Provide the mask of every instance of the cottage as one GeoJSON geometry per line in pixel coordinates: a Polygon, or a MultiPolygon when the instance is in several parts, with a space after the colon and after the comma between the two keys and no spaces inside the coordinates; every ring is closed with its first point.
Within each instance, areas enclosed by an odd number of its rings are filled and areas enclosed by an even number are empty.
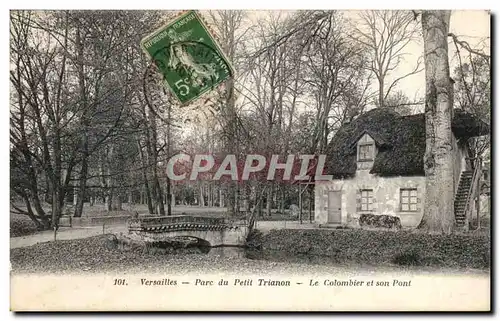
{"type": "MultiPolygon", "coordinates": [[[[362,214],[386,215],[399,218],[402,226],[409,228],[419,226],[423,213],[425,190],[424,154],[425,150],[425,114],[402,116],[387,109],[373,109],[350,123],[342,126],[333,138],[328,147],[326,173],[334,176],[331,181],[315,182],[315,222],[323,226],[359,226],[359,218],[367,216],[362,214]]],[[[474,171],[474,164],[467,156],[466,142],[469,138],[488,134],[489,130],[487,125],[473,116],[460,110],[454,110],[454,116],[452,121],[454,170],[455,210],[457,225],[465,225],[467,221],[466,213],[470,202],[471,187],[475,187],[480,171],[474,171]]]]}

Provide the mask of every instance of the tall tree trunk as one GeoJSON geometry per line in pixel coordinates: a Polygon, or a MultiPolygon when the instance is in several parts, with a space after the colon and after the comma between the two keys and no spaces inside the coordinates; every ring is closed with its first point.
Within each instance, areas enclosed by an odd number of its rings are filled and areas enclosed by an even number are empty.
{"type": "Polygon", "coordinates": [[[53,228],[57,228],[58,227],[58,223],[59,217],[60,217],[62,212],[62,208],[60,200],[61,196],[61,191],[60,184],[56,184],[58,185],[53,188],[52,195],[52,221],[51,227],[53,228]]]}
{"type": "Polygon", "coordinates": [[[424,51],[426,86],[426,104],[425,108],[426,128],[426,151],[424,157],[424,166],[426,178],[426,189],[424,213],[419,228],[431,232],[450,233],[454,227],[453,180],[452,137],[451,124],[451,115],[453,103],[453,98],[450,91],[451,87],[448,57],[448,49],[447,38],[449,30],[450,11],[422,11],[422,24],[424,40],[424,51]]]}
{"type": "Polygon", "coordinates": [[[112,179],[110,165],[114,148],[112,145],[107,155],[108,161],[108,162],[106,170],[107,177],[105,178],[107,189],[106,198],[105,200],[107,212],[112,210],[112,204],[115,191],[114,184],[113,180],[112,179]]]}
{"type": "Polygon", "coordinates": [[[239,193],[240,195],[240,190],[238,185],[236,185],[234,191],[234,199],[233,216],[237,216],[239,214],[240,208],[240,200],[239,193]]]}
{"type": "Polygon", "coordinates": [[[79,187],[77,191],[77,201],[75,209],[74,217],[81,217],[83,212],[83,208],[85,195],[86,191],[86,185],[88,170],[88,159],[86,155],[82,160],[81,170],[80,174],[79,183],[79,187]]]}
{"type": "Polygon", "coordinates": [[[167,199],[167,215],[170,216],[172,215],[172,198],[171,187],[171,183],[170,178],[167,177],[166,195],[167,199]]]}
{"type": "Polygon", "coordinates": [[[99,156],[98,160],[99,162],[98,167],[100,179],[101,191],[98,196],[101,198],[103,204],[106,204],[107,202],[108,195],[109,191],[108,180],[105,176],[105,173],[109,173],[108,172],[105,168],[105,158],[107,156],[103,154],[105,153],[102,153],[97,156],[99,156]]]}
{"type": "Polygon", "coordinates": [[[151,132],[150,139],[151,139],[149,148],[150,152],[150,165],[152,170],[153,188],[153,192],[155,203],[155,207],[156,213],[162,216],[165,216],[165,211],[163,199],[163,193],[159,179],[158,170],[158,158],[157,141],[158,143],[157,134],[156,119],[154,114],[152,113],[149,115],[150,119],[150,126],[151,132]]]}
{"type": "Polygon", "coordinates": [[[105,198],[105,201],[106,211],[111,211],[112,209],[112,201],[114,192],[114,188],[112,187],[111,186],[108,190],[108,192],[105,198]]]}
{"type": "Polygon", "coordinates": [[[74,185],[72,189],[73,191],[73,205],[76,206],[77,204],[77,200],[78,188],[75,186],[74,185]]]}
{"type": "Polygon", "coordinates": [[[121,211],[122,209],[122,204],[121,193],[117,192],[119,193],[114,193],[111,198],[111,210],[116,211],[121,211]]]}
{"type": "Polygon", "coordinates": [[[271,216],[272,212],[272,205],[273,189],[271,185],[268,189],[267,193],[266,202],[266,214],[267,216],[271,216]]]}
{"type": "Polygon", "coordinates": [[[235,186],[234,182],[230,181],[232,182],[228,182],[228,184],[226,192],[224,199],[227,200],[225,203],[227,210],[229,216],[233,216],[235,212],[235,186]]]}
{"type": "Polygon", "coordinates": [[[211,207],[213,206],[213,185],[210,183],[209,182],[208,189],[208,206],[211,207]]]}
{"type": "Polygon", "coordinates": [[[225,207],[224,197],[224,193],[222,189],[220,189],[219,192],[219,207],[223,208],[224,207],[225,207]]]}
{"type": "MultiPolygon", "coordinates": [[[[234,79],[230,78],[225,84],[225,91],[223,107],[221,110],[223,122],[224,134],[224,153],[229,154],[238,155],[238,119],[237,115],[234,79]]],[[[221,37],[221,44],[230,62],[235,63],[237,40],[235,36],[239,27],[241,26],[242,14],[240,11],[221,11],[216,15],[212,15],[218,32],[221,37]]],[[[221,203],[226,205],[228,215],[233,216],[237,214],[238,210],[237,191],[238,187],[236,183],[232,180],[227,183],[225,196],[221,194],[222,199],[221,203]]]]}
{"type": "Polygon", "coordinates": [[[141,172],[144,185],[144,191],[141,195],[141,204],[144,204],[144,200],[147,203],[148,209],[149,214],[154,214],[154,210],[152,202],[151,193],[147,175],[147,169],[148,165],[146,160],[139,140],[137,140],[138,149],[141,162],[141,172]]]}
{"type": "Polygon", "coordinates": [[[280,190],[279,211],[282,214],[284,214],[285,208],[285,202],[286,192],[284,188],[281,188],[280,190]]]}
{"type": "Polygon", "coordinates": [[[162,216],[166,215],[165,214],[165,209],[163,199],[163,193],[158,177],[156,167],[154,170],[154,176],[156,195],[156,199],[157,213],[162,216]]]}
{"type": "Polygon", "coordinates": [[[385,103],[384,102],[384,79],[383,77],[379,77],[378,81],[379,83],[379,88],[378,99],[379,107],[384,107],[385,103]]]}
{"type": "Polygon", "coordinates": [[[251,210],[251,188],[247,181],[244,185],[244,194],[245,192],[244,199],[244,209],[247,215],[251,210]]]}
{"type": "Polygon", "coordinates": [[[77,66],[79,85],[80,100],[82,105],[81,108],[83,112],[82,117],[82,121],[83,129],[81,146],[82,150],[82,160],[79,181],[79,187],[77,197],[77,202],[74,215],[76,217],[80,217],[82,216],[88,170],[88,136],[87,132],[89,125],[87,95],[85,80],[84,59],[84,45],[81,36],[80,26],[79,23],[76,32],[77,61],[77,66]]]}
{"type": "Polygon", "coordinates": [[[54,130],[53,144],[54,164],[52,179],[52,184],[53,188],[52,193],[52,228],[58,228],[59,217],[61,216],[62,212],[62,199],[64,196],[61,186],[62,160],[61,149],[60,132],[57,126],[54,130]]]}
{"type": "Polygon", "coordinates": [[[308,185],[309,202],[308,207],[308,214],[310,222],[312,222],[314,218],[313,219],[313,214],[314,196],[314,185],[310,184],[311,185],[308,185]]]}
{"type": "Polygon", "coordinates": [[[46,220],[39,221],[35,216],[32,210],[32,208],[29,199],[26,195],[23,195],[23,198],[25,202],[25,207],[26,205],[28,215],[32,221],[36,224],[38,230],[48,229],[48,220],[44,219],[46,220]]]}
{"type": "Polygon", "coordinates": [[[255,201],[258,207],[258,208],[257,212],[259,217],[263,217],[263,200],[264,194],[262,191],[260,194],[256,192],[256,199],[255,201]]]}
{"type": "MultiPolygon", "coordinates": [[[[167,135],[167,142],[168,158],[172,157],[172,150],[171,129],[171,120],[172,122],[171,113],[171,105],[169,102],[168,107],[168,114],[167,135]]],[[[167,174],[166,182],[167,206],[167,215],[170,216],[172,215],[172,207],[171,180],[169,176],[167,174]]]]}
{"type": "MultiPolygon", "coordinates": [[[[234,89],[234,80],[230,79],[226,82],[226,103],[223,111],[225,120],[225,132],[226,130],[225,150],[228,154],[232,154],[237,155],[237,117],[235,104],[234,89]]],[[[232,216],[236,215],[236,202],[237,184],[232,180],[228,182],[227,187],[228,192],[227,195],[227,200],[226,204],[228,215],[232,216]]]]}
{"type": "Polygon", "coordinates": [[[201,182],[200,184],[199,191],[199,206],[204,207],[205,205],[204,191],[204,187],[201,182]]]}

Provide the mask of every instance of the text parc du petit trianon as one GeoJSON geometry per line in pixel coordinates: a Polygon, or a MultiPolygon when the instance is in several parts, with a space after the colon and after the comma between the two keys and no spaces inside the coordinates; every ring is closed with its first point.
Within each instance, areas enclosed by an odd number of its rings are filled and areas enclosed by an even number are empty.
{"type": "Polygon", "coordinates": [[[197,154],[193,157],[187,154],[180,153],[173,156],[169,159],[166,165],[167,176],[174,181],[205,179],[220,180],[224,177],[234,181],[241,180],[249,180],[251,176],[256,177],[260,177],[266,180],[275,180],[278,172],[282,175],[278,178],[284,181],[308,181],[313,178],[316,181],[327,181],[332,179],[332,175],[323,175],[325,165],[326,155],[288,155],[286,159],[280,160],[280,155],[273,155],[269,158],[258,154],[250,154],[246,156],[244,160],[237,160],[237,156],[232,154],[226,155],[222,161],[216,160],[213,155],[207,154],[197,154]]]}
{"type": "MultiPolygon", "coordinates": [[[[313,287],[323,286],[330,287],[366,287],[411,287],[411,280],[400,280],[394,279],[390,281],[384,280],[365,280],[349,279],[345,280],[331,279],[321,279],[323,280],[310,279],[306,282],[294,282],[298,285],[303,285],[313,287]]],[[[194,282],[181,282],[184,284],[191,284],[195,286],[238,286],[249,287],[253,286],[266,287],[287,287],[292,286],[292,282],[290,280],[257,278],[255,280],[251,278],[245,279],[234,278],[233,280],[220,279],[219,281],[215,280],[205,280],[197,278],[194,282]]],[[[164,278],[165,279],[156,279],[152,280],[143,278],[141,280],[141,285],[146,286],[176,286],[182,284],[176,280],[164,278]]]]}

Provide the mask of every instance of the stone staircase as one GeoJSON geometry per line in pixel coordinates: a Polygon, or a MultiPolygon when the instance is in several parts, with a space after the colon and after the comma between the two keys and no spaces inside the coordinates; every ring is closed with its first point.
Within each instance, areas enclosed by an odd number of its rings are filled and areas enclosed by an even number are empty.
{"type": "Polygon", "coordinates": [[[459,227],[464,227],[466,220],[466,206],[469,190],[470,192],[470,187],[472,183],[473,175],[473,171],[463,171],[461,175],[458,188],[456,193],[454,202],[454,206],[456,225],[459,227]]]}

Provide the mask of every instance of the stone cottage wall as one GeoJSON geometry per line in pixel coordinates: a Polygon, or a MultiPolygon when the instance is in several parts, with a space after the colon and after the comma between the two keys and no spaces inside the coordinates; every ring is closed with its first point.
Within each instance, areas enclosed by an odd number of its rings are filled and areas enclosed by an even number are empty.
{"type": "Polygon", "coordinates": [[[324,182],[318,182],[315,187],[315,222],[318,224],[328,224],[328,191],[332,190],[341,191],[341,215],[342,225],[357,227],[359,216],[364,213],[392,215],[400,218],[402,226],[408,228],[414,228],[420,223],[423,213],[423,198],[425,194],[425,177],[421,176],[409,177],[381,177],[369,173],[369,170],[358,170],[354,178],[324,182]],[[416,212],[402,212],[400,204],[400,188],[416,188],[418,201],[416,212]],[[357,205],[359,201],[361,189],[373,189],[374,200],[373,211],[360,211],[357,205]]]}

